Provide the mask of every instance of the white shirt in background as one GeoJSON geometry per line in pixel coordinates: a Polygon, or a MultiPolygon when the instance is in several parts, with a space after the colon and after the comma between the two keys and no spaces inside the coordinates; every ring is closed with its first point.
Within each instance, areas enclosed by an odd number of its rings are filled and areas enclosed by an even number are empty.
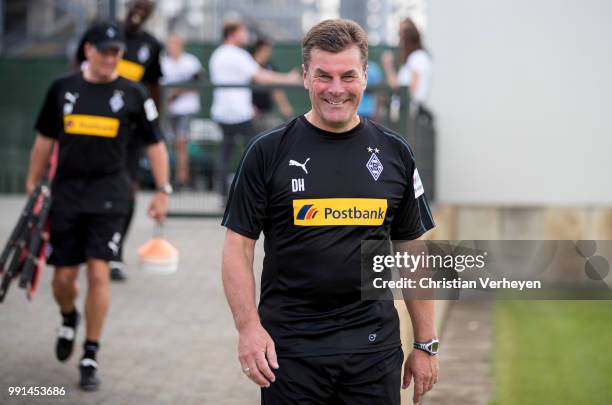
{"type": "Polygon", "coordinates": [[[413,100],[420,103],[424,103],[426,100],[429,94],[431,86],[432,66],[432,62],[428,53],[422,49],[418,49],[410,54],[407,58],[406,62],[400,69],[397,77],[399,85],[406,86],[410,86],[412,79],[412,73],[416,72],[418,76],[418,82],[415,94],[411,95],[413,100]]]}
{"type": "MultiPolygon", "coordinates": [[[[250,84],[253,75],[261,68],[247,51],[234,45],[222,44],[212,53],[209,63],[210,79],[213,84],[250,84]]],[[[254,111],[252,103],[252,91],[247,88],[232,88],[228,89],[218,89],[214,91],[211,112],[211,117],[217,122],[225,124],[236,124],[251,120],[254,116],[254,111]]]]}
{"type": "MultiPolygon", "coordinates": [[[[184,53],[177,59],[173,59],[167,54],[162,56],[161,61],[161,65],[163,76],[160,80],[162,84],[169,84],[183,82],[193,80],[194,76],[201,72],[202,66],[198,58],[190,53],[184,53]]],[[[173,115],[184,115],[195,114],[200,111],[200,97],[198,91],[190,91],[180,95],[168,105],[168,112],[173,115]]]]}

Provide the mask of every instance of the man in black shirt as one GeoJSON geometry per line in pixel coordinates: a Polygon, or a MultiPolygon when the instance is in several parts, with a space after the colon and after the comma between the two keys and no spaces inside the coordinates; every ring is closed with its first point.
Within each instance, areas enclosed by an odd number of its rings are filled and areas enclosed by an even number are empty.
{"type": "MultiPolygon", "coordinates": [[[[223,221],[227,228],[222,267],[224,288],[239,334],[239,358],[243,372],[262,388],[261,395],[263,404],[314,403],[337,404],[399,404],[402,355],[398,316],[392,300],[369,301],[361,299],[361,240],[416,240],[434,226],[411,150],[402,136],[355,114],[367,82],[367,36],[360,26],[349,20],[327,20],[312,28],[303,40],[302,49],[304,86],[309,92],[312,108],[308,113],[256,137],[247,147],[232,185],[223,221]],[[255,306],[253,259],[255,242],[263,230],[265,252],[259,308],[255,306]]],[[[404,388],[415,378],[415,403],[432,387],[437,378],[436,352],[423,349],[411,352],[404,366],[404,388]]],[[[433,301],[406,300],[416,343],[436,342],[434,324],[433,301]]]]}
{"type": "Polygon", "coordinates": [[[116,68],[125,48],[123,34],[117,26],[111,23],[99,23],[91,26],[85,36],[84,51],[88,63],[83,71],[55,80],[49,89],[36,123],[37,136],[33,147],[26,187],[30,193],[42,176],[51,156],[54,143],[58,143],[58,159],[56,173],[52,183],[52,196],[50,241],[52,250],[48,263],[56,266],[53,281],[53,292],[63,317],[56,345],[56,356],[61,361],[66,361],[72,353],[76,331],[81,316],[74,305],[78,293],[77,278],[80,263],[87,263],[88,289],[85,304],[86,330],[85,352],[80,363],[81,387],[86,390],[98,389],[96,353],[109,302],[109,260],[119,260],[125,216],[129,208],[130,186],[126,165],[126,145],[131,138],[137,137],[145,144],[159,191],[154,195],[149,208],[149,215],[160,222],[165,216],[167,208],[168,176],[168,160],[166,148],[157,123],[157,110],[153,101],[141,85],[118,76],[116,68]]]}

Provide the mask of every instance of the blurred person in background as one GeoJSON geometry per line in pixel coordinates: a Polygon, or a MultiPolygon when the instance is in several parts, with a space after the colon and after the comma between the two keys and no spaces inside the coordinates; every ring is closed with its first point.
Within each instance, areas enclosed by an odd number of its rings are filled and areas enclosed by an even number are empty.
{"type": "MultiPolygon", "coordinates": [[[[187,88],[172,88],[168,95],[168,113],[167,122],[169,123],[168,142],[173,144],[175,155],[175,177],[176,187],[180,189],[189,186],[190,180],[189,166],[188,143],[191,117],[200,112],[200,97],[198,91],[187,88]]],[[[199,80],[202,69],[202,65],[197,57],[184,51],[184,40],[176,34],[170,34],[167,41],[167,52],[161,57],[161,64],[163,75],[162,84],[169,84],[199,80]]]]}
{"type": "Polygon", "coordinates": [[[30,194],[43,175],[49,162],[54,144],[58,144],[57,170],[52,182],[52,204],[49,218],[51,252],[48,263],[55,266],[52,285],[53,294],[61,312],[62,323],[57,332],[56,358],[64,363],[72,355],[80,314],[76,307],[79,266],[86,262],[88,287],[85,301],[86,337],[83,356],[79,364],[81,376],[80,387],[84,390],[96,390],[99,386],[97,354],[110,299],[109,284],[109,261],[121,260],[125,216],[129,208],[130,184],[126,166],[127,146],[131,138],[138,137],[146,148],[158,190],[152,198],[148,213],[159,222],[164,218],[167,210],[168,164],[167,152],[158,124],[156,106],[143,86],[118,76],[116,67],[124,52],[125,42],[119,27],[110,21],[92,25],[85,34],[83,43],[84,53],[87,63],[82,71],[55,80],[49,89],[35,125],[37,135],[32,150],[26,188],[30,194]]]}
{"type": "MultiPolygon", "coordinates": [[[[158,40],[144,29],[144,25],[151,15],[155,6],[155,2],[151,0],[130,0],[127,4],[127,13],[122,27],[126,45],[125,51],[117,66],[117,70],[119,75],[129,80],[142,83],[146,86],[158,109],[160,100],[159,80],[162,76],[160,57],[162,46],[158,40]]],[[[127,165],[132,185],[132,192],[129,211],[127,215],[123,231],[124,241],[129,229],[135,209],[135,195],[139,187],[140,160],[142,155],[142,146],[135,137],[128,142],[127,165]]],[[[110,276],[113,281],[125,281],[127,277],[123,263],[118,261],[112,261],[110,265],[111,269],[110,276]]],[[[84,37],[78,46],[76,60],[82,67],[85,60],[84,45],[84,37]]]]}
{"type": "MultiPolygon", "coordinates": [[[[254,90],[252,98],[255,109],[256,117],[255,123],[257,132],[261,132],[266,129],[274,127],[284,122],[273,114],[273,106],[274,102],[285,121],[293,116],[293,109],[284,91],[280,89],[274,90],[254,90]]],[[[256,41],[251,53],[256,62],[263,68],[273,71],[277,71],[276,67],[270,62],[272,51],[272,45],[267,39],[261,38],[256,41]]]]}
{"type": "Polygon", "coordinates": [[[415,113],[425,109],[425,103],[430,92],[432,72],[432,61],[430,55],[423,46],[420,33],[417,27],[410,18],[406,18],[400,24],[399,35],[400,39],[399,46],[399,59],[401,66],[397,73],[394,66],[394,57],[392,51],[386,51],[382,57],[382,65],[389,85],[394,89],[400,86],[408,86],[410,89],[411,101],[411,111],[415,113]]]}
{"type": "MultiPolygon", "coordinates": [[[[224,23],[222,32],[223,42],[212,54],[209,61],[210,80],[215,85],[243,85],[247,86],[252,82],[263,84],[299,84],[300,77],[298,71],[292,71],[286,74],[278,73],[261,67],[244,48],[247,44],[248,34],[246,25],[241,20],[231,20],[224,23]]],[[[230,162],[236,138],[243,137],[246,143],[255,133],[253,122],[255,112],[252,102],[252,92],[249,87],[242,88],[226,88],[214,90],[211,111],[211,118],[220,125],[223,135],[222,145],[218,171],[218,181],[220,185],[220,191],[223,197],[227,196],[229,179],[230,162]]]]}

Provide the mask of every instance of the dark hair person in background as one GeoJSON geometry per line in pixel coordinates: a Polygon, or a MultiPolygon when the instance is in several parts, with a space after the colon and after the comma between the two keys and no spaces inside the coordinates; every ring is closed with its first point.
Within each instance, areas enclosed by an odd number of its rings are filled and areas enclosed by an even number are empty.
{"type": "MultiPolygon", "coordinates": [[[[284,91],[279,88],[274,90],[253,90],[252,102],[256,110],[256,117],[255,121],[256,129],[260,132],[266,129],[273,127],[283,122],[278,117],[272,116],[274,103],[284,119],[290,119],[293,115],[293,109],[284,91]]],[[[272,53],[272,45],[270,41],[264,38],[260,38],[255,43],[251,53],[256,62],[263,68],[273,71],[277,71],[276,67],[270,61],[272,53]]]]}
{"type": "Polygon", "coordinates": [[[410,18],[406,18],[400,24],[399,35],[400,39],[399,44],[399,61],[401,66],[398,72],[395,71],[393,54],[390,50],[383,54],[382,61],[383,68],[389,84],[393,89],[399,86],[410,86],[411,101],[415,107],[423,105],[428,97],[431,85],[431,79],[432,63],[430,55],[423,47],[420,33],[416,25],[410,18]]]}

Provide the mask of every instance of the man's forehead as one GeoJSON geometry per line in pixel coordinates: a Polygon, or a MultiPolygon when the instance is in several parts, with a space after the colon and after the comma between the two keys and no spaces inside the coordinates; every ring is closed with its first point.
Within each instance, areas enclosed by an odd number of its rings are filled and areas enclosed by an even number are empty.
{"type": "Polygon", "coordinates": [[[336,53],[327,51],[317,48],[312,49],[310,55],[309,70],[316,71],[324,71],[328,73],[344,73],[353,70],[358,72],[363,70],[363,62],[361,59],[361,54],[356,45],[336,53]]]}

